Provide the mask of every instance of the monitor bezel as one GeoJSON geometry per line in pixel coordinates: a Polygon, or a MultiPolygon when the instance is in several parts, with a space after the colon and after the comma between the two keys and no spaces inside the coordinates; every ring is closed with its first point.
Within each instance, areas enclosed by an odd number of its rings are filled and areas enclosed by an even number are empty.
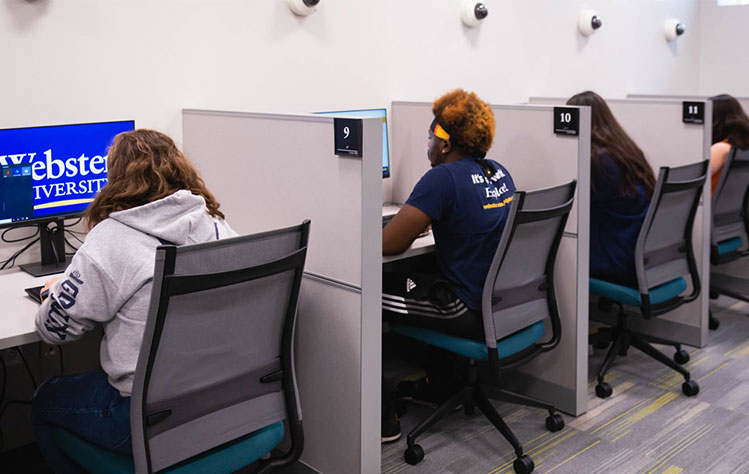
{"type": "Polygon", "coordinates": [[[349,113],[361,111],[363,112],[374,111],[384,111],[387,131],[386,138],[387,145],[388,149],[388,162],[387,171],[383,171],[383,178],[389,178],[391,174],[390,172],[391,166],[391,159],[389,137],[390,133],[389,130],[388,111],[386,107],[372,107],[370,108],[361,108],[349,109],[330,111],[326,111],[314,112],[314,114],[324,114],[326,115],[340,113],[349,113]]]}
{"type": "MultiPolygon", "coordinates": [[[[25,220],[4,223],[0,223],[0,229],[16,227],[33,226],[40,224],[46,224],[58,220],[65,220],[83,217],[85,213],[85,210],[70,213],[58,214],[50,214],[36,218],[25,220]]],[[[100,125],[118,123],[131,123],[133,131],[135,128],[135,119],[129,120],[114,120],[98,122],[92,122],[70,123],[51,125],[46,125],[19,127],[0,128],[0,132],[18,130],[51,128],[82,125],[100,125]]]]}

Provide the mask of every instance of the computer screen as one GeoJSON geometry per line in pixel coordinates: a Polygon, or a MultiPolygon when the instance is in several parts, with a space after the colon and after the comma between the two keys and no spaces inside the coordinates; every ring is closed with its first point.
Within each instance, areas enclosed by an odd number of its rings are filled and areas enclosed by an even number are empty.
{"type": "Polygon", "coordinates": [[[107,182],[107,152],[112,140],[118,133],[134,129],[134,121],[110,122],[32,127],[0,130],[0,227],[4,227],[82,214],[97,193],[107,182]]]}
{"type": "Polygon", "coordinates": [[[383,151],[382,162],[382,169],[383,177],[386,178],[390,176],[389,152],[388,141],[387,116],[386,108],[379,108],[377,109],[371,109],[351,110],[324,112],[318,112],[318,114],[329,115],[335,115],[344,117],[361,118],[370,118],[374,117],[378,118],[382,118],[382,141],[383,139],[382,146],[383,151]]]}

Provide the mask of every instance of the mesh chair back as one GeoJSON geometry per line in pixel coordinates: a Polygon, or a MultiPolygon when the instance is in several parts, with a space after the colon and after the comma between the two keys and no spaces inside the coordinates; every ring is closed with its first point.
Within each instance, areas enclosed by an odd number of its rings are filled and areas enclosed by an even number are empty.
{"type": "Polygon", "coordinates": [[[299,289],[306,253],[309,224],[306,220],[302,225],[265,233],[182,247],[160,246],[157,251],[153,290],[145,334],[138,362],[131,404],[134,458],[137,472],[155,472],[192,459],[204,452],[241,438],[258,429],[288,417],[293,442],[295,428],[301,430],[301,415],[294,378],[292,345],[299,289]]]}
{"type": "Polygon", "coordinates": [[[706,177],[708,164],[708,160],[674,168],[661,167],[649,208],[640,231],[635,251],[635,265],[639,291],[643,300],[643,314],[649,317],[649,290],[657,286],[680,277],[691,276],[693,289],[693,294],[681,303],[691,301],[699,295],[699,277],[695,260],[692,242],[692,232],[694,220],[706,177]]]}
{"type": "Polygon", "coordinates": [[[483,291],[482,309],[486,341],[491,361],[496,358],[497,341],[505,337],[550,317],[554,334],[552,339],[555,346],[561,331],[553,284],[554,262],[567,219],[573,203],[576,181],[564,185],[536,191],[515,193],[503,234],[491,265],[483,291]]]}
{"type": "Polygon", "coordinates": [[[712,198],[712,217],[711,244],[715,254],[719,243],[736,238],[741,238],[743,243],[747,244],[747,217],[746,213],[747,199],[747,192],[749,188],[749,150],[742,150],[732,147],[725,164],[719,181],[712,198]]]}

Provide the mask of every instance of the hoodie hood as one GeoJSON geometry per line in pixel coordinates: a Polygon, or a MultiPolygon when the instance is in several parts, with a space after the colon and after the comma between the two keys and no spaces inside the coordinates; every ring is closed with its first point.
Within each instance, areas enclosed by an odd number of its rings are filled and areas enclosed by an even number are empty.
{"type": "Polygon", "coordinates": [[[208,214],[205,201],[203,197],[186,190],[181,190],[164,198],[144,205],[110,214],[109,218],[142,232],[178,245],[182,245],[210,241],[218,238],[217,220],[208,214]]]}

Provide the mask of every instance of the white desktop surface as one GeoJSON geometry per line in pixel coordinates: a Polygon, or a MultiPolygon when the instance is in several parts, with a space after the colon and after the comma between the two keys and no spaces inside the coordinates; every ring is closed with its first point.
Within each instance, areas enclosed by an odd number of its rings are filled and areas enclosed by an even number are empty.
{"type": "MultiPolygon", "coordinates": [[[[401,260],[420,255],[427,254],[434,251],[435,246],[433,233],[430,229],[427,234],[421,237],[418,237],[407,250],[400,254],[388,256],[383,256],[382,262],[385,263],[401,260]]],[[[382,208],[382,216],[396,214],[400,209],[402,205],[394,204],[384,204],[382,208]]]]}
{"type": "Polygon", "coordinates": [[[35,326],[35,318],[39,305],[25,294],[24,288],[43,285],[49,277],[34,277],[18,269],[13,269],[0,272],[0,301],[2,301],[3,307],[0,313],[0,350],[21,345],[40,341],[35,326]]]}
{"type": "Polygon", "coordinates": [[[407,250],[400,254],[387,256],[383,256],[382,262],[385,263],[401,260],[416,256],[434,252],[435,246],[434,237],[431,230],[430,230],[427,235],[417,238],[407,250]]]}

